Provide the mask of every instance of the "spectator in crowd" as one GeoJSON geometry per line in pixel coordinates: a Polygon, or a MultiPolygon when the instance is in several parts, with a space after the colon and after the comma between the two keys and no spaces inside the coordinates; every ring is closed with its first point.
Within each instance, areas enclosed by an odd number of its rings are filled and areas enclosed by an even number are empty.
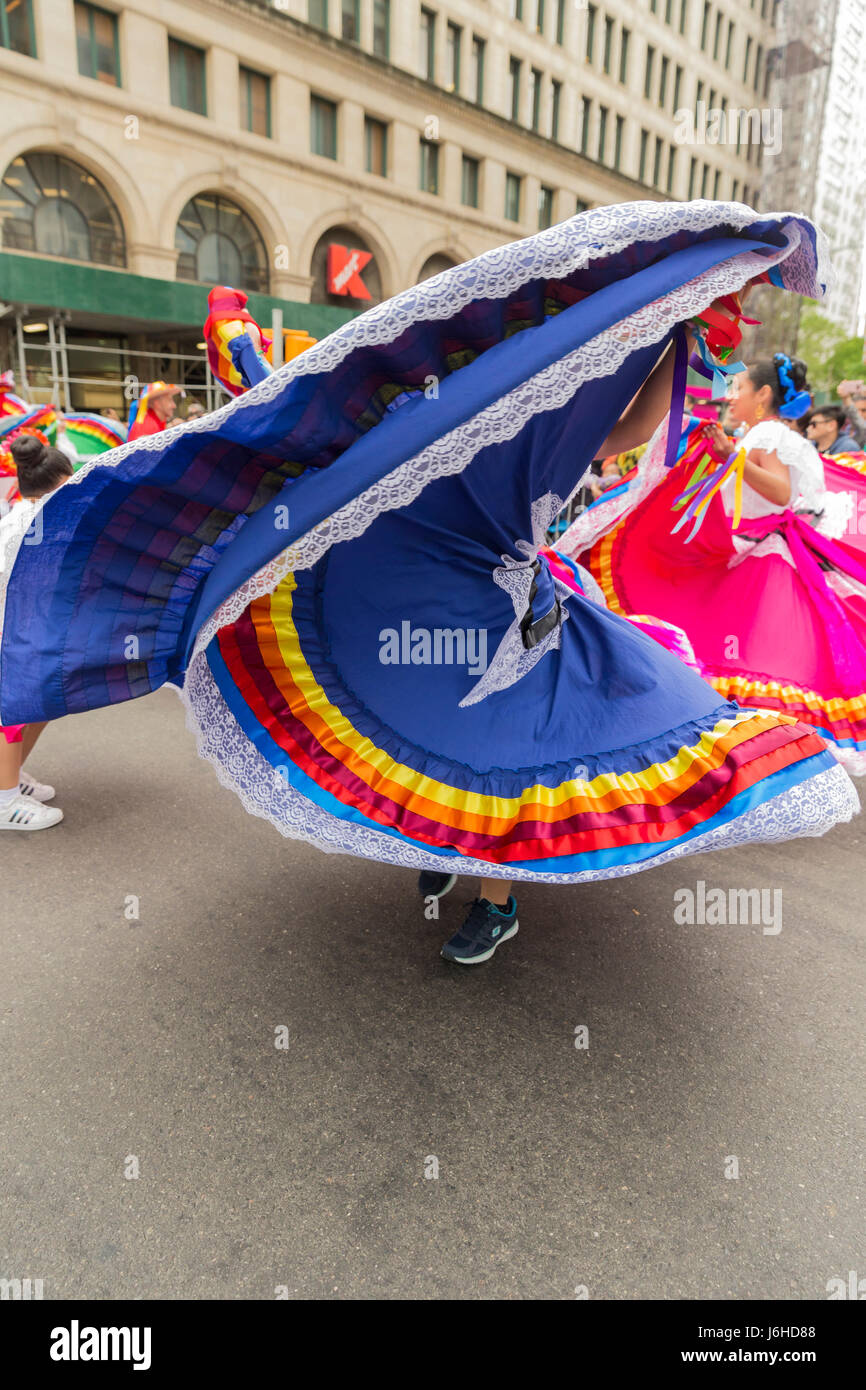
{"type": "Polygon", "coordinates": [[[841,407],[830,405],[814,407],[805,418],[807,436],[821,454],[829,456],[855,451],[858,447],[856,438],[845,428],[846,422],[845,412],[841,407]]]}

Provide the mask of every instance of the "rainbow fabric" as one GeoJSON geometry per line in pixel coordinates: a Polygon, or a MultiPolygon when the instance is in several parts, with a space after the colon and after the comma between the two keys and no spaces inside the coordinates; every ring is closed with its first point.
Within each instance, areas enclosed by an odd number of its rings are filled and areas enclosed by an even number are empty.
{"type": "Polygon", "coordinates": [[[709,727],[659,742],[656,759],[651,749],[611,757],[604,772],[568,778],[550,786],[531,781],[515,795],[486,793],[460,781],[428,775],[425,758],[405,747],[399,760],[373,737],[369,719],[350,698],[333,701],[334,674],[323,658],[306,618],[295,618],[296,577],[289,574],[274,592],[252,603],[242,619],[223,630],[208,652],[210,670],[222,695],[250,742],[270,764],[274,780],[283,777],[326,812],[434,852],[449,852],[530,872],[591,873],[619,863],[638,866],[687,841],[717,815],[727,820],[750,804],[751,793],[766,778],[779,777],[779,785],[793,785],[805,775],[809,759],[825,756],[821,740],[793,719],[743,710],[726,713],[709,727]]]}
{"type": "MultiPolygon", "coordinates": [[[[737,556],[732,539],[734,517],[727,515],[718,491],[714,491],[701,518],[701,532],[694,543],[670,527],[670,510],[681,503],[684,481],[695,461],[694,450],[633,509],[627,507],[587,550],[572,552],[596,579],[611,611],[626,616],[638,607],[682,628],[690,639],[708,681],[721,696],[745,706],[784,712],[811,726],[833,744],[841,761],[857,774],[866,772],[866,626],[856,591],[846,596],[830,591],[823,574],[837,566],[841,577],[860,574],[866,538],[856,535],[831,547],[837,565],[810,566],[810,582],[798,581],[786,559],[772,553],[731,566],[737,556]],[[840,636],[830,634],[827,614],[841,616],[840,636]]],[[[866,507],[866,461],[852,455],[824,460],[828,488],[854,490],[860,516],[866,507]]],[[[781,536],[794,521],[804,535],[819,538],[805,520],[779,516],[777,528],[781,536]]],[[[747,538],[756,529],[757,523],[742,522],[739,530],[747,538]]],[[[705,458],[709,478],[716,460],[705,458]]]]}
{"type": "Polygon", "coordinates": [[[123,424],[94,413],[81,411],[67,413],[64,418],[67,436],[82,460],[105,452],[126,442],[127,430],[123,424]]]}
{"type": "Polygon", "coordinates": [[[348,323],[268,381],[191,428],[170,429],[117,451],[46,500],[42,543],[18,549],[6,592],[7,639],[0,648],[0,717],[10,724],[52,718],[141,696],[169,682],[181,688],[199,749],[251,811],[287,836],[401,867],[562,882],[617,876],[711,847],[818,833],[854,813],[857,795],[814,729],[783,714],[728,703],[647,633],[561,581],[543,550],[545,533],[657,362],[664,345],[682,341],[681,321],[729,286],[796,252],[796,288],[807,282],[814,231],[805,220],[754,214],[738,205],[643,203],[588,213],[435,277],[348,323]]]}
{"type": "Polygon", "coordinates": [[[243,335],[249,324],[259,330],[262,346],[260,356],[264,364],[271,366],[273,342],[272,337],[264,333],[246,308],[248,297],[245,293],[226,286],[216,286],[208,294],[209,313],[204,326],[204,336],[210,368],[216,378],[232,396],[241,395],[247,386],[232,357],[231,346],[233,341],[243,335]]]}
{"type": "Polygon", "coordinates": [[[23,412],[0,419],[0,440],[9,440],[20,430],[38,430],[48,438],[49,442],[54,443],[56,436],[57,415],[54,406],[50,404],[28,406],[23,412]]]}

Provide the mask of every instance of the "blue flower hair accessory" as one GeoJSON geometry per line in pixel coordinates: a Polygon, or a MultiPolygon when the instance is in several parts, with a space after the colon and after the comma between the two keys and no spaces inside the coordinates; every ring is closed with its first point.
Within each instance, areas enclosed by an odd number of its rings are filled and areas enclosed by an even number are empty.
{"type": "Polygon", "coordinates": [[[792,362],[788,355],[781,353],[775,353],[774,360],[780,385],[784,395],[784,400],[779,412],[781,417],[788,419],[798,419],[810,409],[812,404],[811,398],[808,392],[796,390],[792,376],[792,362]]]}

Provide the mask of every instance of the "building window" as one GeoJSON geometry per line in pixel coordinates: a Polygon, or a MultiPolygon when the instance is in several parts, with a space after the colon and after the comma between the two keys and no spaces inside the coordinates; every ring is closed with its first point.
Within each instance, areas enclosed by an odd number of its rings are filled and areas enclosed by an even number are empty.
{"type": "Polygon", "coordinates": [[[696,119],[698,119],[699,107],[703,98],[704,86],[704,82],[699,80],[696,85],[696,92],[695,113],[696,119]]]}
{"type": "Polygon", "coordinates": [[[618,114],[615,119],[615,131],[613,165],[614,169],[618,171],[621,169],[622,150],[624,127],[624,120],[623,116],[618,114]]]}
{"type": "Polygon", "coordinates": [[[552,89],[551,110],[551,138],[557,142],[559,138],[561,113],[562,83],[554,78],[551,85],[552,89]]]}
{"type": "Polygon", "coordinates": [[[696,157],[691,157],[690,164],[688,190],[688,200],[693,199],[694,195],[696,177],[697,161],[696,157]]]}
{"type": "Polygon", "coordinates": [[[581,150],[581,153],[585,155],[588,153],[592,103],[591,98],[584,96],[582,100],[581,150]]]}
{"type": "Polygon", "coordinates": [[[576,214],[581,214],[589,209],[589,204],[586,202],[578,198],[576,201],[576,214]]]}
{"type": "Polygon", "coordinates": [[[337,160],[337,104],[328,99],[311,93],[310,104],[310,144],[311,152],[333,160],[337,160]]]}
{"type": "Polygon", "coordinates": [[[367,172],[383,177],[387,177],[387,158],[388,128],[386,123],[369,116],[365,116],[365,164],[367,172]]]}
{"type": "Polygon", "coordinates": [[[760,75],[763,56],[763,46],[759,44],[757,47],[755,66],[754,89],[757,93],[760,83],[760,75]]]}
{"type": "Polygon", "coordinates": [[[271,136],[270,80],[268,76],[241,66],[239,70],[239,78],[240,124],[242,129],[267,137],[271,136]]]}
{"type": "Polygon", "coordinates": [[[266,253],[263,240],[249,216],[235,203],[214,192],[205,192],[196,196],[186,204],[179,217],[175,234],[175,246],[178,252],[176,279],[213,284],[226,284],[248,291],[267,292],[269,285],[266,253]]]}
{"type": "Polygon", "coordinates": [[[659,86],[658,101],[659,106],[664,109],[666,103],[669,66],[669,58],[665,55],[661,59],[659,86]]]}
{"type": "Polygon", "coordinates": [[[435,30],[436,16],[434,12],[422,7],[420,13],[419,46],[419,69],[421,73],[427,80],[432,82],[435,77],[435,30]]]}
{"type": "Polygon", "coordinates": [[[709,172],[709,168],[707,164],[704,164],[702,168],[701,188],[700,197],[705,198],[707,194],[707,189],[709,172]]]}
{"type": "Polygon", "coordinates": [[[676,147],[670,144],[668,154],[668,162],[666,186],[666,191],[672,195],[674,185],[676,168],[676,147]]]}
{"type": "Polygon", "coordinates": [[[554,190],[543,185],[539,188],[538,199],[538,230],[545,230],[553,224],[553,212],[554,190]]]}
{"type": "Polygon", "coordinates": [[[461,82],[461,52],[463,31],[461,27],[449,21],[447,28],[446,50],[447,70],[447,75],[446,79],[448,90],[459,93],[461,82]]]}
{"type": "Polygon", "coordinates": [[[673,110],[675,114],[679,109],[682,87],[682,81],[684,73],[681,65],[676,65],[673,94],[673,110]]]}
{"type": "Polygon", "coordinates": [[[344,40],[357,43],[360,41],[360,0],[342,0],[341,15],[341,35],[344,40]]]}
{"type": "Polygon", "coordinates": [[[716,20],[714,33],[713,52],[713,60],[717,62],[719,57],[723,22],[723,16],[720,10],[716,15],[716,20]]]}
{"type": "Polygon", "coordinates": [[[735,177],[732,181],[731,194],[731,201],[735,202],[739,200],[738,196],[739,190],[739,180],[735,177]]]}
{"type": "Polygon", "coordinates": [[[604,24],[603,59],[603,69],[606,75],[612,73],[611,72],[614,26],[614,22],[612,18],[606,17],[604,24]]]}
{"type": "Polygon", "coordinates": [[[628,78],[628,60],[629,54],[630,30],[623,28],[621,35],[621,39],[619,61],[619,81],[623,84],[627,84],[628,78]]]}
{"type": "Polygon", "coordinates": [[[688,10],[688,0],[681,0],[680,8],[679,27],[679,31],[681,34],[685,34],[687,26],[688,10]]]}
{"type": "Polygon", "coordinates": [[[89,4],[76,0],[74,8],[76,31],[78,69],[80,74],[115,86],[120,86],[120,71],[116,15],[89,4]]]}
{"type": "Polygon", "coordinates": [[[719,198],[721,174],[721,171],[717,169],[714,173],[713,192],[713,198],[717,200],[719,198]]]}
{"type": "Polygon", "coordinates": [[[599,119],[598,134],[597,157],[600,162],[604,162],[606,151],[606,141],[608,117],[608,108],[604,106],[599,106],[599,119]]]}
{"type": "Polygon", "coordinates": [[[665,0],[665,23],[671,26],[672,22],[673,0],[665,0]]]}
{"type": "Polygon", "coordinates": [[[540,127],[541,95],[542,89],[542,73],[533,67],[530,71],[530,100],[531,124],[533,131],[538,131],[540,127]]]}
{"type": "Polygon", "coordinates": [[[734,21],[729,19],[728,24],[724,64],[726,69],[730,69],[734,30],[734,21]]]}
{"type": "Polygon", "coordinates": [[[463,205],[477,209],[479,205],[479,173],[480,169],[479,160],[465,154],[462,158],[461,201],[463,205]]]}
{"type": "Polygon", "coordinates": [[[473,100],[480,106],[484,104],[484,85],[485,63],[486,42],[477,36],[473,36],[472,45],[472,86],[473,100]]]}
{"type": "Polygon", "coordinates": [[[522,21],[523,17],[523,0],[509,0],[509,17],[514,20],[518,21],[522,21]]]}
{"type": "Polygon", "coordinates": [[[706,49],[708,34],[709,22],[711,11],[711,5],[710,0],[705,0],[703,9],[703,13],[701,29],[700,46],[702,50],[706,49]]]}
{"type": "Polygon", "coordinates": [[[312,25],[324,30],[328,30],[328,0],[309,0],[308,5],[308,22],[312,25]]]}
{"type": "Polygon", "coordinates": [[[374,0],[373,9],[373,54],[384,59],[388,59],[390,54],[390,0],[374,0]]]}
{"type": "Polygon", "coordinates": [[[203,50],[173,38],[169,39],[170,98],[173,106],[202,115],[206,114],[205,54],[203,50]]]}
{"type": "Polygon", "coordinates": [[[543,34],[545,25],[545,0],[536,0],[536,13],[535,28],[537,33],[543,34]]]}
{"type": "Polygon", "coordinates": [[[439,147],[437,143],[421,138],[420,145],[419,186],[422,191],[435,195],[439,194],[439,147]]]}
{"type": "Polygon", "coordinates": [[[35,34],[33,25],[32,0],[0,0],[0,43],[5,48],[32,57],[36,56],[35,34]]]}
{"type": "Polygon", "coordinates": [[[748,82],[748,78],[752,47],[753,40],[751,35],[747,35],[746,40],[744,57],[743,78],[744,83],[748,82]]]}
{"type": "Polygon", "coordinates": [[[510,112],[512,121],[518,121],[520,109],[520,84],[522,64],[520,59],[512,57],[509,61],[510,107],[510,112]]]}
{"type": "Polygon", "coordinates": [[[24,251],[122,268],[126,263],[124,231],[119,213],[101,183],[86,169],[63,156],[47,152],[35,152],[18,156],[8,167],[2,180],[2,245],[5,250],[24,251]]]}
{"type": "Polygon", "coordinates": [[[659,187],[661,178],[661,164],[663,149],[663,141],[660,136],[656,136],[655,141],[652,182],[654,187],[659,187]]]}
{"type": "Polygon", "coordinates": [[[650,98],[652,94],[653,73],[656,50],[652,45],[648,45],[646,55],[644,91],[645,98],[650,98]]]}
{"type": "Polygon", "coordinates": [[[426,260],[419,273],[418,283],[442,273],[447,270],[453,269],[456,263],[449,255],[440,252],[432,255],[426,260]]]}
{"type": "Polygon", "coordinates": [[[506,172],[505,201],[505,218],[518,223],[521,218],[522,184],[522,176],[512,172],[506,172]]]}
{"type": "Polygon", "coordinates": [[[586,37],[586,44],[585,53],[587,62],[592,64],[593,60],[596,14],[597,16],[597,7],[593,4],[589,4],[587,8],[586,37]]]}
{"type": "Polygon", "coordinates": [[[639,157],[638,178],[639,182],[645,182],[647,153],[649,137],[648,132],[643,128],[641,132],[639,157]]]}
{"type": "Polygon", "coordinates": [[[555,31],[556,43],[560,46],[564,46],[565,24],[565,14],[566,0],[557,0],[556,23],[555,31]]]}

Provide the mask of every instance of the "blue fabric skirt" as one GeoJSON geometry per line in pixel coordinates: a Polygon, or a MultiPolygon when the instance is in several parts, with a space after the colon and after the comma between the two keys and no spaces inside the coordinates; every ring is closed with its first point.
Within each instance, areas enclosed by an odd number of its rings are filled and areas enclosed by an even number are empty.
{"type": "Polygon", "coordinates": [[[556,580],[538,553],[548,529],[682,321],[772,266],[790,290],[821,295],[821,250],[816,232],[805,219],[758,215],[741,204],[637,204],[594,211],[437,276],[354,320],[215,414],[102,455],[44,503],[39,544],[21,544],[9,575],[0,661],[0,714],[3,724],[49,719],[146,694],[169,681],[182,690],[200,750],[253,813],[321,847],[406,865],[556,881],[615,876],[709,847],[822,832],[858,809],[853,786],[814,732],[783,716],[729,704],[647,635],[556,580]]]}

